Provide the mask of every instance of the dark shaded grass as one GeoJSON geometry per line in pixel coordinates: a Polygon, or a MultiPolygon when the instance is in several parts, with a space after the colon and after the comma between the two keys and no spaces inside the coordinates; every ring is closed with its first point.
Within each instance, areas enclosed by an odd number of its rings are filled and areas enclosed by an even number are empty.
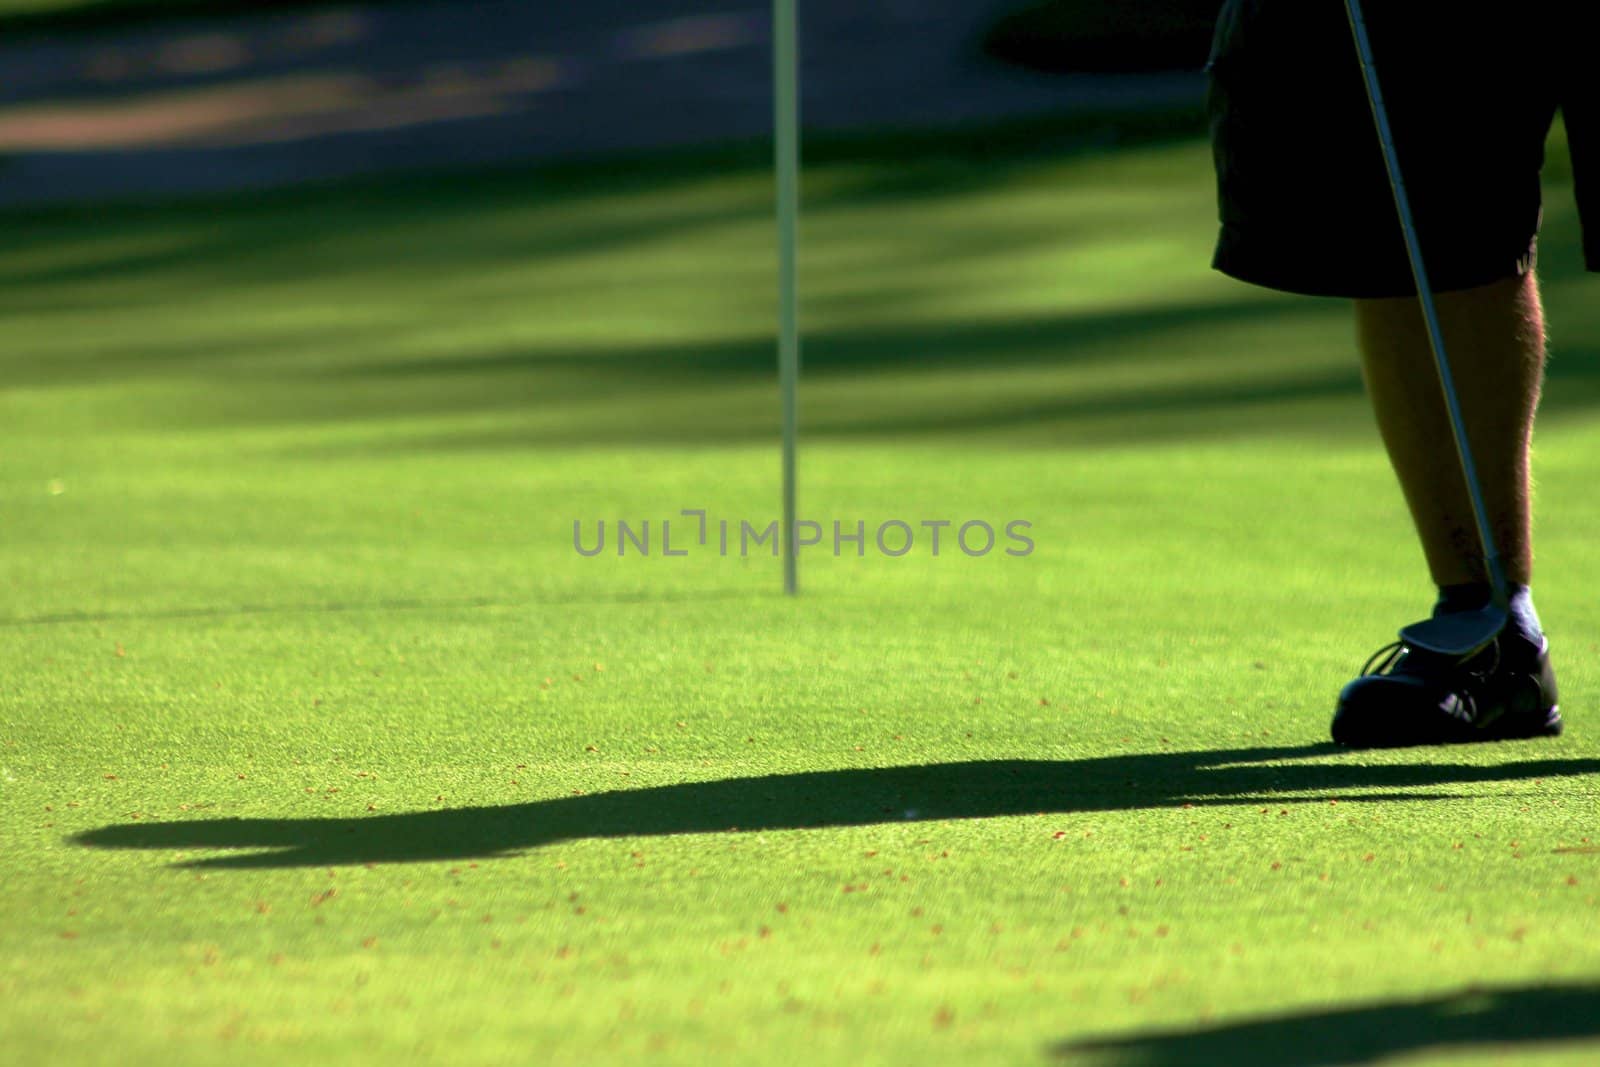
{"type": "MultiPolygon", "coordinates": [[[[276,192],[249,199],[58,208],[8,217],[9,249],[0,259],[0,314],[181,308],[189,295],[312,283],[344,287],[381,307],[385,286],[395,286],[394,321],[381,314],[264,330],[241,302],[240,329],[197,339],[171,332],[110,336],[48,358],[33,358],[24,333],[0,360],[0,386],[35,388],[157,380],[189,383],[160,414],[205,426],[313,424],[429,416],[496,416],[496,426],[417,430],[382,446],[415,449],[562,447],[654,442],[734,444],[769,438],[776,430],[772,339],[766,332],[711,330],[704,338],[608,338],[597,325],[592,342],[542,337],[513,290],[465,290],[461,303],[440,302],[434,324],[468,326],[478,318],[518,323],[516,342],[469,339],[424,349],[408,345],[417,321],[402,304],[435,280],[490,279],[529,266],[611,256],[625,264],[636,248],[659,247],[724,227],[762,234],[772,211],[768,145],[746,144],[467,175],[419,175],[276,192]],[[685,194],[686,201],[620,215],[596,204],[685,194]],[[50,252],[74,242],[123,241],[95,246],[91,255],[49,261],[50,252]]],[[[1368,431],[1366,420],[1350,417],[1361,390],[1354,360],[1336,365],[1299,357],[1309,338],[1342,345],[1349,328],[1338,302],[1296,299],[1219,285],[1214,296],[1143,308],[1081,308],[972,322],[929,317],[921,310],[941,297],[929,281],[897,283],[892,261],[873,265],[862,286],[807,296],[805,430],[814,439],[993,433],[1052,443],[1138,441],[1277,430],[1368,431]],[[990,375],[908,400],[898,383],[979,368],[990,375]],[[1105,368],[1148,366],[1147,376],[1114,387],[1081,388],[1072,376],[1105,368]],[[1005,375],[1061,372],[1059,382],[1043,390],[1008,386],[1005,375]],[[1184,368],[1227,356],[1198,379],[1184,368]],[[829,325],[828,315],[854,314],[857,322],[829,325]]],[[[1196,220],[1094,215],[1030,228],[1024,217],[989,231],[976,226],[916,225],[919,204],[933,210],[967,195],[1026,181],[1043,168],[1171,146],[1194,154],[1202,118],[1195,112],[1048,119],[935,132],[816,137],[808,145],[807,219],[875,208],[905,212],[905,262],[996,263],[1039,249],[1112,246],[1118,239],[1196,220]]],[[[1547,412],[1581,413],[1600,401],[1600,327],[1587,305],[1563,296],[1579,272],[1578,229],[1563,201],[1566,153],[1554,144],[1549,167],[1554,218],[1544,237],[1545,280],[1554,293],[1555,358],[1547,412]]],[[[750,257],[685,260],[686,275],[717,285],[750,257]]],[[[575,298],[595,292],[593,277],[565,282],[555,270],[538,279],[547,302],[569,288],[575,298]]],[[[1188,196],[1211,180],[1200,168],[1151,172],[1188,196]]],[[[766,301],[768,290],[730,274],[748,301],[766,301]]],[[[670,300],[658,294],[618,290],[616,300],[670,300]]],[[[1204,275],[1206,247],[1193,248],[1194,274],[1204,275]]],[[[1081,195],[1068,177],[1063,198],[1081,195]]]]}
{"type": "Polygon", "coordinates": [[[1125,1036],[1064,1042],[1052,1051],[1066,1063],[1092,1063],[1112,1067],[1208,1067],[1222,1063],[1330,1067],[1388,1062],[1394,1057],[1427,1051],[1498,1052],[1507,1055],[1559,1048],[1562,1043],[1600,1039],[1600,983],[1552,983],[1468,988],[1448,994],[1251,1019],[1213,1026],[1138,1032],[1125,1036]]]}

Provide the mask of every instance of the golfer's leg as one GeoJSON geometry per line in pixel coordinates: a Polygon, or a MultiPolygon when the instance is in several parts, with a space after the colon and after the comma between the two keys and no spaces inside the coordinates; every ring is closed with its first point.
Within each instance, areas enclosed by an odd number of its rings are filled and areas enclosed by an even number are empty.
{"type": "MultiPolygon", "coordinates": [[[[1529,274],[1478,288],[1437,294],[1441,326],[1488,512],[1509,582],[1525,585],[1531,580],[1531,493],[1529,461],[1532,426],[1542,383],[1545,349],[1542,311],[1535,276],[1529,274]]],[[[1433,579],[1441,588],[1486,581],[1469,497],[1466,492],[1419,302],[1408,298],[1356,300],[1356,316],[1365,380],[1385,446],[1408,503],[1433,579]]]]}

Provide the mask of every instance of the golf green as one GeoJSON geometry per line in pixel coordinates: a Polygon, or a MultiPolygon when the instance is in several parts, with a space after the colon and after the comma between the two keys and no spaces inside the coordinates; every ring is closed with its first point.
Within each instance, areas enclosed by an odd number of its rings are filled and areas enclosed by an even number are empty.
{"type": "Polygon", "coordinates": [[[1362,401],[1345,308],[1238,287],[1206,271],[1213,211],[1206,147],[1194,138],[1060,136],[1039,151],[921,144],[821,152],[806,180],[802,510],[825,534],[800,560],[802,597],[784,599],[770,545],[720,548],[719,523],[763,529],[778,509],[771,174],[738,151],[545,171],[351,185],[230,201],[12,214],[0,260],[0,517],[0,915],[0,1042],[10,1063],[513,1062],[1100,1064],[1589,1063],[1600,1049],[1600,761],[1595,456],[1600,454],[1600,305],[1581,273],[1566,174],[1552,167],[1543,258],[1555,353],[1539,448],[1539,601],[1561,676],[1569,734],[1553,741],[1351,754],[1324,744],[1334,694],[1368,655],[1429,605],[1427,579],[1362,401]],[[981,521],[1000,533],[992,552],[963,551],[958,528],[981,521]],[[617,522],[652,539],[618,554],[617,522]]]}

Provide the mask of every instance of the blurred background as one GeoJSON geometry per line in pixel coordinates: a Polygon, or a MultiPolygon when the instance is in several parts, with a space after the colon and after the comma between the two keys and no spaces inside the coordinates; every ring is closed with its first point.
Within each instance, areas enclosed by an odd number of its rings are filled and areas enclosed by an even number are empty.
{"type": "MultiPolygon", "coordinates": [[[[562,552],[573,516],[673,513],[714,490],[752,520],[774,507],[778,424],[770,12],[765,0],[318,4],[227,0],[0,0],[0,387],[9,429],[4,478],[16,543],[8,589],[19,617],[91,605],[230,602],[289,586],[306,596],[429,595],[453,568],[465,587],[541,594],[566,581],[632,589],[747,581],[739,571],[575,569],[569,554],[532,568],[526,546],[562,552]],[[213,569],[161,555],[186,524],[213,569]],[[65,542],[83,543],[92,562],[61,557],[65,542]]],[[[1245,287],[1209,271],[1216,214],[1202,75],[1217,0],[1109,4],[1082,0],[801,0],[805,162],[802,227],[804,503],[821,515],[980,511],[977,485],[1011,485],[1013,515],[1045,496],[1039,475],[935,480],[930,449],[1125,453],[1148,465],[1148,498],[1112,508],[1074,465],[1046,461],[1070,526],[1094,511],[1117,540],[1170,510],[1172,471],[1208,444],[1240,448],[1226,465],[1283,475],[1282,450],[1351,449],[1388,495],[1353,353],[1347,307],[1245,287]]],[[[1553,134],[1541,265],[1557,341],[1546,428],[1584,420],[1600,394],[1600,313],[1585,292],[1560,128],[1553,134]]],[[[1168,530],[1228,535],[1249,516],[1219,514],[1210,530],[1191,507],[1168,530]]],[[[1403,531],[1397,493],[1381,502],[1403,531]]]]}
{"type": "MultiPolygon", "coordinates": [[[[669,0],[594,0],[580,5],[527,2],[333,4],[296,0],[2,0],[0,10],[5,76],[0,92],[0,153],[7,161],[3,196],[8,203],[256,188],[351,175],[549,159],[762,137],[770,128],[769,4],[756,0],[708,5],[669,0]]],[[[803,4],[806,120],[816,130],[903,128],[1117,108],[1167,108],[1195,103],[1215,0],[1167,0],[1130,7],[1073,0],[1027,5],[1016,0],[810,0],[803,4]]]]}

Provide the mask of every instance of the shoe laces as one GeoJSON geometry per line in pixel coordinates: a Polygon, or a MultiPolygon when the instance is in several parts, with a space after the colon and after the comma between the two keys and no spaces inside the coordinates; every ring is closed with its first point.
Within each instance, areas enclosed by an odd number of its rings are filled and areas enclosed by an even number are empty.
{"type": "MultiPolygon", "coordinates": [[[[1382,647],[1370,656],[1360,671],[1361,675],[1379,675],[1390,672],[1404,654],[1419,654],[1402,640],[1396,640],[1382,647]]],[[[1491,642],[1488,650],[1492,650],[1493,654],[1484,666],[1468,667],[1469,660],[1456,664],[1456,669],[1481,679],[1496,673],[1500,664],[1500,641],[1491,642]]],[[[1472,659],[1483,657],[1481,652],[1472,659]]]]}
{"type": "MultiPolygon", "coordinates": [[[[1454,706],[1446,710],[1456,717],[1470,723],[1477,718],[1477,704],[1474,694],[1499,668],[1501,658],[1500,643],[1497,639],[1483,652],[1448,669],[1459,673],[1449,688],[1450,694],[1456,698],[1454,706]],[[1474,660],[1484,660],[1482,665],[1468,666],[1474,660]]],[[[1379,648],[1366,662],[1361,671],[1362,676],[1390,674],[1405,655],[1419,655],[1401,639],[1379,648]]]]}
{"type": "Polygon", "coordinates": [[[1360,673],[1363,676],[1384,674],[1390,669],[1405,651],[1404,641],[1396,640],[1373,653],[1362,667],[1360,673]]]}

